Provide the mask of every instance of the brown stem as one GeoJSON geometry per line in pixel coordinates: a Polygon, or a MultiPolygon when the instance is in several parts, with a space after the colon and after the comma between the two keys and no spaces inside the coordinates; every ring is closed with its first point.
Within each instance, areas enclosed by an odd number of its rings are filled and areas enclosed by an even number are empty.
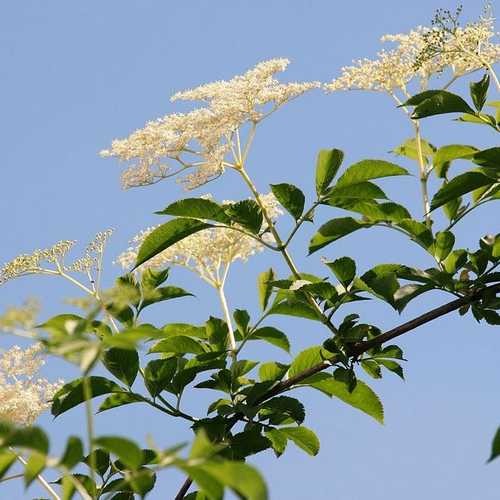
{"type": "Polygon", "coordinates": [[[193,482],[191,478],[189,477],[188,476],[182,485],[174,500],[183,500],[185,496],[193,482]]]}
{"type": "MultiPolygon", "coordinates": [[[[371,340],[355,344],[349,351],[349,356],[355,358],[376,345],[380,345],[386,342],[411,331],[422,325],[427,323],[456,310],[463,306],[481,299],[488,293],[500,293],[500,284],[496,284],[491,286],[475,291],[469,295],[459,298],[425,313],[384,333],[371,340]]],[[[336,360],[336,355],[329,359],[317,364],[291,378],[277,384],[257,399],[253,404],[259,404],[287,390],[293,386],[302,382],[313,375],[322,371],[332,366],[336,360]]],[[[182,500],[193,481],[188,476],[174,500],[182,500]]],[[[237,412],[228,422],[227,430],[229,431],[238,421],[244,418],[243,414],[237,412]]]]}

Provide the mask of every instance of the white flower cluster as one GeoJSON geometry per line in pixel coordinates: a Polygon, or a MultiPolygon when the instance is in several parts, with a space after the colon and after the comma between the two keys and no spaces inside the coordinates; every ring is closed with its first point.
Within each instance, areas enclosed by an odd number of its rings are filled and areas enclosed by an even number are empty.
{"type": "Polygon", "coordinates": [[[320,82],[292,83],[284,84],[275,79],[274,75],[285,70],[289,63],[288,59],[273,59],[258,64],[252,69],[227,81],[219,81],[175,94],[171,100],[188,100],[203,101],[207,106],[185,113],[171,114],[152,122],[147,123],[145,127],[132,133],[128,138],[113,141],[110,149],[101,152],[102,157],[116,157],[123,161],[132,162],[122,175],[122,186],[126,188],[149,185],[188,169],[195,169],[181,180],[187,189],[193,189],[220,175],[228,164],[225,157],[240,146],[234,136],[244,124],[250,122],[256,124],[285,103],[309,90],[320,86],[320,82]],[[177,170],[172,168],[172,164],[179,166],[177,170]]]}
{"type": "Polygon", "coordinates": [[[69,265],[64,265],[64,260],[66,256],[76,243],[76,240],[64,240],[60,241],[51,247],[44,249],[38,249],[30,254],[21,254],[0,268],[0,285],[10,280],[23,276],[33,274],[60,274],[64,272],[76,272],[89,273],[92,268],[98,268],[107,239],[112,235],[112,230],[107,230],[97,234],[95,238],[87,247],[84,252],[83,256],[75,260],[69,265]],[[46,264],[54,264],[55,268],[50,267],[45,267],[46,264]]]}
{"type": "Polygon", "coordinates": [[[369,90],[391,92],[397,89],[404,89],[409,82],[415,78],[419,80],[421,88],[425,88],[430,77],[449,69],[454,77],[486,67],[500,60],[500,45],[491,41],[495,35],[492,18],[487,17],[471,24],[448,31],[436,26],[432,28],[418,27],[406,34],[386,35],[381,37],[381,42],[392,42],[398,44],[391,50],[383,50],[377,54],[377,59],[363,59],[355,61],[355,65],[342,68],[340,76],[324,87],[329,91],[342,90],[369,90]]]}
{"type": "Polygon", "coordinates": [[[24,350],[17,346],[11,348],[0,356],[0,419],[9,421],[17,425],[26,426],[32,424],[41,413],[50,407],[50,400],[63,384],[61,380],[51,384],[46,378],[36,378],[36,374],[44,363],[41,353],[42,348],[40,344],[36,344],[24,350]]]}
{"type": "MultiPolygon", "coordinates": [[[[146,262],[139,269],[151,268],[156,269],[163,268],[169,265],[175,265],[184,267],[194,272],[211,285],[216,286],[221,283],[223,273],[231,263],[237,260],[246,261],[250,256],[263,249],[263,245],[253,238],[233,229],[225,228],[209,228],[193,234],[173,245],[146,262]]],[[[118,256],[117,261],[124,269],[131,269],[136,261],[139,249],[145,239],[157,226],[142,231],[131,240],[132,246],[118,256]]],[[[270,193],[260,197],[271,219],[275,219],[283,213],[274,195],[270,193]]],[[[266,227],[264,222],[262,230],[266,227]]],[[[231,203],[229,200],[223,203],[231,203]]]]}

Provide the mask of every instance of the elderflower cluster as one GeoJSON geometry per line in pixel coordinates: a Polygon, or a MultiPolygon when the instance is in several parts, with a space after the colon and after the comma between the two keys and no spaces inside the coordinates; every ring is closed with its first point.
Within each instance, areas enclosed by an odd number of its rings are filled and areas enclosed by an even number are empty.
{"type": "Polygon", "coordinates": [[[32,332],[36,324],[36,319],[40,311],[40,304],[35,299],[28,299],[22,306],[18,307],[13,306],[7,307],[3,314],[0,317],[0,331],[2,331],[15,334],[22,333],[26,334],[32,332]]]}
{"type": "Polygon", "coordinates": [[[50,400],[63,384],[61,380],[51,384],[46,378],[37,378],[36,375],[44,363],[41,353],[42,348],[40,344],[36,344],[24,350],[17,346],[11,348],[0,356],[0,419],[9,421],[15,424],[23,426],[31,425],[41,413],[50,407],[50,400]]]}
{"type": "Polygon", "coordinates": [[[188,190],[198,187],[221,175],[230,162],[225,160],[229,153],[237,154],[233,160],[238,163],[240,153],[239,130],[245,123],[257,123],[287,102],[309,90],[320,86],[319,82],[289,83],[284,84],[275,79],[274,75],[285,70],[289,63],[288,59],[272,59],[258,64],[252,69],[227,81],[218,81],[175,94],[170,100],[185,100],[202,101],[206,106],[187,113],[170,114],[149,123],[126,138],[114,140],[110,148],[101,152],[102,157],[116,157],[122,161],[131,162],[122,175],[122,186],[126,188],[149,185],[186,170],[193,169],[181,181],[188,190]],[[177,170],[171,166],[176,165],[177,170]]]}
{"type": "Polygon", "coordinates": [[[112,233],[111,229],[103,232],[99,232],[91,243],[90,242],[86,248],[82,257],[78,258],[68,265],[63,262],[66,256],[76,243],[76,240],[63,240],[58,242],[51,247],[43,249],[38,249],[30,254],[21,254],[0,268],[0,285],[10,280],[27,275],[34,274],[62,275],[69,272],[80,272],[88,274],[93,268],[100,269],[100,263],[106,242],[112,233]]]}
{"type": "MultiPolygon", "coordinates": [[[[139,267],[139,271],[148,268],[158,269],[171,265],[182,266],[194,272],[211,285],[216,287],[223,279],[222,274],[233,261],[240,260],[244,262],[255,253],[263,250],[263,245],[254,238],[234,229],[226,228],[209,228],[193,234],[178,242],[152,258],[139,267]]],[[[132,246],[117,257],[117,262],[125,269],[131,269],[136,261],[139,249],[145,239],[157,226],[142,231],[131,240],[132,246]]],[[[279,204],[273,194],[261,195],[261,200],[270,218],[274,220],[283,213],[279,204]]],[[[266,230],[267,224],[263,223],[262,231],[266,230]]],[[[272,239],[268,233],[263,236],[272,239]]],[[[224,203],[231,203],[231,201],[224,201],[224,203]]]]}
{"type": "Polygon", "coordinates": [[[398,89],[404,90],[413,79],[419,80],[420,88],[425,89],[430,77],[449,69],[454,77],[489,66],[500,60],[500,45],[491,41],[496,34],[493,28],[493,18],[484,17],[463,27],[457,26],[450,28],[435,22],[432,28],[419,27],[405,34],[385,35],[381,37],[381,42],[391,42],[397,44],[393,49],[379,51],[376,59],[363,59],[355,61],[355,65],[343,67],[340,76],[324,87],[329,91],[346,90],[371,90],[391,93],[398,89]]]}
{"type": "Polygon", "coordinates": [[[66,255],[72,248],[77,241],[71,240],[62,240],[49,248],[36,250],[30,254],[21,254],[0,268],[0,285],[15,278],[31,274],[43,274],[45,270],[43,263],[60,264],[66,255]]]}

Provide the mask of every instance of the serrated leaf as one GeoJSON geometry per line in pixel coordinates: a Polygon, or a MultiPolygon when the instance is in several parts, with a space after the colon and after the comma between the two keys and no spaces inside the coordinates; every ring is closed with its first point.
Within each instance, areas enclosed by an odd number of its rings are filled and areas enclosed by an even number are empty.
{"type": "Polygon", "coordinates": [[[271,184],[271,189],[273,193],[282,206],[297,220],[301,217],[304,209],[305,197],[302,191],[294,185],[285,183],[279,184],[271,184]]]}
{"type": "Polygon", "coordinates": [[[231,204],[225,208],[226,214],[230,217],[232,221],[241,225],[253,233],[258,234],[261,228],[263,221],[263,214],[257,203],[253,200],[243,200],[232,204],[231,204]]]}
{"type": "MultiPolygon", "coordinates": [[[[261,408],[267,410],[271,410],[270,419],[269,421],[271,425],[278,425],[288,418],[292,418],[299,425],[305,420],[305,409],[302,403],[295,398],[287,396],[277,396],[261,404],[261,408]]],[[[269,412],[264,412],[262,415],[268,416],[269,412]]]]}
{"type": "Polygon", "coordinates": [[[454,199],[458,198],[463,195],[471,192],[480,187],[493,184],[494,180],[486,176],[479,172],[474,172],[470,171],[460,175],[452,179],[448,182],[444,184],[434,196],[431,202],[431,211],[441,206],[454,199]]]}
{"type": "Polygon", "coordinates": [[[330,220],[319,228],[318,232],[312,238],[309,245],[309,254],[313,253],[327,245],[351,233],[364,228],[370,227],[372,224],[356,220],[351,217],[344,217],[330,220]]]}
{"type": "Polygon", "coordinates": [[[433,160],[434,171],[439,178],[446,178],[449,167],[452,161],[459,159],[467,159],[472,157],[478,150],[477,148],[468,145],[452,144],[441,147],[434,153],[433,160]]]}
{"type": "Polygon", "coordinates": [[[278,429],[270,429],[265,431],[265,435],[270,441],[273,449],[277,457],[283,454],[286,448],[288,440],[287,436],[278,429]]]}
{"type": "Polygon", "coordinates": [[[275,314],[293,316],[307,319],[312,320],[320,321],[321,320],[315,310],[308,304],[304,302],[298,300],[292,299],[288,299],[274,304],[268,311],[268,315],[277,315],[275,314]]]}
{"type": "Polygon", "coordinates": [[[331,183],[339,168],[343,160],[344,155],[342,151],[337,149],[333,149],[331,150],[321,150],[318,154],[316,166],[316,192],[318,196],[322,195],[331,183]]]}
{"type": "Polygon", "coordinates": [[[117,456],[121,462],[132,469],[137,469],[142,465],[143,453],[141,449],[131,440],[117,436],[103,436],[94,440],[94,444],[117,456]]]}
{"type": "Polygon", "coordinates": [[[211,227],[211,225],[195,219],[183,218],[176,218],[158,227],[149,234],[144,240],[139,250],[134,269],[169,247],[187,237],[204,229],[211,227]]]}
{"type": "Polygon", "coordinates": [[[155,397],[163,391],[171,381],[177,369],[177,360],[173,357],[168,359],[163,359],[153,360],[148,363],[144,371],[144,379],[146,387],[151,395],[155,397]]]}
{"type": "Polygon", "coordinates": [[[217,203],[211,200],[202,198],[189,198],[187,199],[179,200],[169,205],[164,210],[155,213],[161,215],[168,215],[193,218],[205,220],[211,220],[226,224],[230,224],[230,219],[221,206],[217,203]]]}
{"type": "Polygon", "coordinates": [[[430,116],[449,113],[457,113],[475,114],[475,111],[458,95],[442,90],[429,90],[418,94],[407,100],[402,106],[416,106],[411,116],[414,120],[430,116]]]}
{"type": "Polygon", "coordinates": [[[351,283],[355,276],[356,272],[356,265],[354,260],[349,257],[345,256],[330,262],[324,262],[331,270],[343,286],[346,287],[351,283]]]}
{"type": "Polygon", "coordinates": [[[382,403],[378,397],[368,385],[359,380],[351,393],[349,392],[347,384],[332,377],[330,377],[319,381],[311,383],[310,386],[330,395],[338,398],[357,409],[358,409],[372,417],[379,422],[383,424],[384,415],[382,403]]]}
{"type": "Polygon", "coordinates": [[[122,382],[126,384],[130,387],[132,386],[136,378],[139,368],[139,357],[137,351],[128,349],[112,348],[105,352],[102,361],[105,367],[116,377],[122,382]]]}
{"type": "Polygon", "coordinates": [[[117,393],[107,397],[99,407],[98,413],[123,406],[128,404],[140,402],[145,402],[142,398],[135,394],[127,392],[122,393],[117,393]]]}
{"type": "Polygon", "coordinates": [[[184,353],[202,354],[206,352],[201,343],[193,338],[181,335],[173,336],[160,341],[153,346],[149,351],[149,353],[165,353],[186,354],[184,353]]]}
{"type": "Polygon", "coordinates": [[[268,496],[267,492],[267,488],[261,476],[256,469],[242,462],[220,461],[212,461],[199,467],[207,472],[223,484],[229,487],[241,495],[247,500],[267,500],[268,496]]]}
{"type": "Polygon", "coordinates": [[[284,376],[288,370],[290,365],[280,363],[276,362],[268,362],[262,364],[259,369],[259,378],[261,382],[274,381],[281,380],[284,376]]]}
{"type": "Polygon", "coordinates": [[[481,111],[486,101],[488,88],[490,81],[489,73],[485,73],[480,81],[476,82],[470,82],[469,86],[472,100],[477,111],[481,111]]]}
{"type": "Polygon", "coordinates": [[[352,165],[346,170],[336,183],[335,187],[342,187],[367,181],[372,179],[388,177],[392,176],[409,175],[409,172],[405,169],[393,163],[382,160],[369,159],[363,160],[352,165]]]}
{"type": "Polygon", "coordinates": [[[254,331],[252,335],[248,338],[251,340],[263,340],[284,350],[289,353],[290,351],[290,343],[286,334],[277,329],[273,327],[263,327],[254,331]]]}
{"type": "Polygon", "coordinates": [[[74,436],[70,436],[67,441],[66,445],[65,450],[62,456],[59,460],[59,464],[65,466],[69,471],[82,460],[84,451],[82,442],[79,437],[74,436]]]}
{"type": "Polygon", "coordinates": [[[270,269],[259,274],[258,277],[257,282],[259,298],[259,303],[261,310],[265,310],[267,306],[270,297],[273,289],[271,282],[275,280],[275,275],[273,270],[271,267],[270,269]]]}
{"type": "MultiPolygon", "coordinates": [[[[63,386],[54,396],[51,410],[52,414],[56,417],[85,401],[84,390],[84,383],[82,377],[63,386]]],[[[124,392],[120,386],[114,382],[106,378],[98,376],[89,376],[88,381],[90,387],[92,398],[106,394],[124,392]]]]}
{"type": "Polygon", "coordinates": [[[331,206],[340,206],[347,201],[352,199],[359,200],[387,199],[387,197],[383,190],[375,184],[371,182],[366,181],[364,182],[360,182],[343,186],[335,186],[327,191],[327,194],[323,202],[331,206]]]}
{"type": "Polygon", "coordinates": [[[295,357],[289,369],[288,374],[288,378],[291,378],[323,361],[323,359],[320,354],[321,352],[321,346],[313,346],[304,350],[295,357]]]}
{"type": "Polygon", "coordinates": [[[455,243],[455,236],[449,231],[445,231],[436,233],[434,247],[434,255],[440,262],[445,259],[449,255],[452,250],[455,243]]]}
{"type": "Polygon", "coordinates": [[[285,436],[296,444],[300,448],[310,455],[314,456],[318,454],[320,448],[320,444],[319,440],[316,435],[313,431],[303,426],[298,427],[282,427],[278,430],[285,435],[285,436]]]}

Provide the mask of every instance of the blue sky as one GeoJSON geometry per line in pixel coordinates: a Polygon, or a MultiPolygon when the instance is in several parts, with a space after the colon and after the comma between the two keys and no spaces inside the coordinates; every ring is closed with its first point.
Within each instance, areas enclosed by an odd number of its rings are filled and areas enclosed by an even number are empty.
{"type": "MultiPolygon", "coordinates": [[[[292,62],[285,79],[328,81],[353,59],[373,56],[379,48],[378,38],[384,34],[402,32],[430,21],[436,7],[455,8],[455,2],[349,1],[203,1],[117,0],[76,2],[23,0],[0,5],[0,131],[2,142],[0,217],[0,262],[62,239],[78,239],[83,246],[98,231],[112,226],[116,230],[107,252],[106,281],[109,285],[120,270],[111,263],[137,231],[160,220],[152,213],[185,194],[173,181],[125,192],[119,187],[119,165],[97,155],[115,137],[122,137],[155,117],[183,108],[168,101],[174,92],[209,81],[228,78],[267,58],[288,57],[292,62]]],[[[453,498],[491,500],[498,497],[498,462],[485,466],[491,439],[500,419],[498,354],[500,339],[492,327],[478,325],[470,318],[451,314],[400,339],[407,358],[406,383],[389,375],[371,384],[385,404],[386,422],[383,427],[341,403],[310,392],[301,393],[310,413],[306,423],[319,434],[323,450],[313,459],[292,449],[277,461],[270,452],[251,460],[265,473],[273,499],[300,500],[308,496],[327,500],[453,498]]],[[[411,135],[409,124],[388,98],[380,94],[344,93],[325,95],[318,90],[288,105],[262,125],[250,158],[250,170],[263,192],[270,183],[292,182],[312,196],[315,159],[318,149],[336,147],[346,151],[346,165],[364,158],[394,159],[388,152],[411,135]]],[[[426,266],[432,263],[400,237],[378,230],[353,235],[319,253],[331,259],[350,254],[364,270],[380,262],[400,262],[426,266]]],[[[97,416],[98,433],[119,432],[143,441],[148,434],[165,447],[191,437],[183,422],[166,421],[146,408],[134,407],[97,416]]],[[[211,312],[220,315],[215,294],[191,274],[175,270],[170,281],[194,292],[196,297],[157,307],[147,320],[163,323],[178,321],[203,322],[211,312]]],[[[42,297],[45,318],[68,309],[61,299],[78,293],[65,283],[41,277],[14,281],[0,288],[0,305],[19,304],[27,296],[42,297]]],[[[254,275],[273,264],[284,276],[286,268],[274,257],[263,253],[245,265],[236,265],[227,287],[231,305],[258,313],[254,275]]],[[[446,117],[424,122],[424,136],[437,145],[460,142],[480,146],[494,145],[495,136],[487,130],[459,125],[446,117]]],[[[379,303],[363,305],[362,318],[387,329],[447,300],[438,294],[416,300],[401,317],[379,303]]],[[[499,232],[496,209],[485,206],[457,228],[458,243],[474,248],[483,234],[499,232]]],[[[304,321],[274,320],[291,338],[295,353],[326,338],[320,327],[304,321]]],[[[82,429],[83,409],[75,409],[53,422],[47,415],[40,420],[53,438],[55,451],[59,450],[66,436],[82,429]]],[[[417,178],[384,181],[386,192],[419,214],[417,178]]],[[[310,226],[302,231],[292,249],[302,270],[324,273],[317,254],[306,258],[306,244],[313,231],[310,226]]],[[[228,175],[208,187],[217,197],[237,199],[247,195],[235,176],[228,175]]],[[[161,486],[150,499],[170,498],[183,477],[168,470],[161,475],[161,486]]],[[[10,482],[0,487],[1,498],[31,498],[41,494],[34,485],[26,494],[19,483],[10,482]]],[[[63,362],[51,359],[44,372],[51,378],[70,378],[75,372],[63,362]]],[[[279,352],[256,348],[247,353],[255,359],[270,360],[279,352]]],[[[465,0],[464,11],[473,18],[480,12],[480,2],[465,0]]],[[[318,223],[337,215],[320,210],[318,223]]],[[[200,412],[199,401],[187,400],[188,408],[200,412]]],[[[1,345],[10,346],[14,339],[5,337],[1,345]]],[[[411,169],[415,166],[400,159],[395,161],[411,169]]]]}

